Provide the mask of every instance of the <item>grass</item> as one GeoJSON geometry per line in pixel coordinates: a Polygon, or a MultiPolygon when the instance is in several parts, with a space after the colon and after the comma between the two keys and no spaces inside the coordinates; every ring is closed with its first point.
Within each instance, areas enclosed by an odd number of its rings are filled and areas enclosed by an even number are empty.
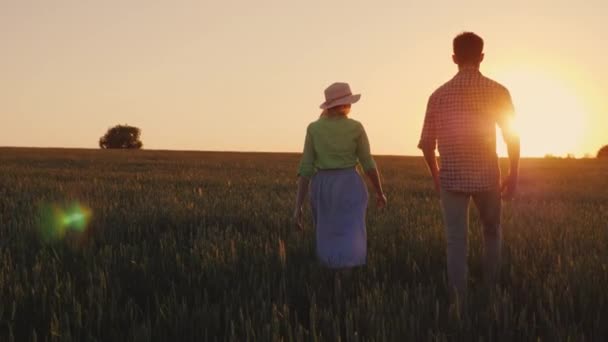
{"type": "Polygon", "coordinates": [[[0,341],[212,341],[216,340],[355,341],[407,340],[416,341],[608,340],[608,163],[597,160],[523,160],[519,197],[503,209],[504,261],[499,291],[489,298],[480,291],[481,269],[481,238],[479,222],[473,210],[469,240],[471,300],[468,317],[458,320],[448,314],[445,262],[445,242],[438,202],[421,158],[378,157],[390,204],[384,212],[368,209],[368,265],[347,278],[338,279],[315,263],[314,232],[308,219],[306,232],[296,232],[290,225],[298,155],[281,154],[12,149],[0,149],[0,341]],[[74,202],[91,211],[88,229],[49,235],[49,205],[67,209],[74,202]]]}

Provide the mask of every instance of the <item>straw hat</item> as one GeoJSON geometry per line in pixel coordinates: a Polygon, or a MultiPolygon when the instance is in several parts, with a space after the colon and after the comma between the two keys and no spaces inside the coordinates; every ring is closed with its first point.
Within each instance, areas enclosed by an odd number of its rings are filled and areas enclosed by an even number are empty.
{"type": "Polygon", "coordinates": [[[350,86],[346,83],[337,82],[333,84],[326,88],[324,92],[326,101],[320,105],[320,109],[326,109],[341,105],[357,103],[362,95],[358,94],[353,95],[351,91],[350,86]]]}

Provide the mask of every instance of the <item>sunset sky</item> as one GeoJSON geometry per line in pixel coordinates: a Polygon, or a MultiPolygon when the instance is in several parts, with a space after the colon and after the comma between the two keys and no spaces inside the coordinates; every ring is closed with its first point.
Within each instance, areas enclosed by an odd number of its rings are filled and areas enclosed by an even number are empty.
{"type": "Polygon", "coordinates": [[[353,107],[351,116],[365,124],[374,154],[419,155],[416,148],[427,99],[432,91],[455,74],[457,68],[451,62],[451,40],[458,33],[471,30],[481,35],[486,41],[486,58],[481,72],[510,87],[518,113],[523,155],[532,156],[596,153],[600,146],[608,143],[608,24],[608,4],[605,0],[573,1],[548,0],[528,1],[363,1],[272,1],[148,0],[62,1],[0,0],[0,128],[0,146],[78,147],[96,148],[99,137],[111,126],[120,123],[140,126],[145,149],[261,151],[301,151],[307,124],[318,117],[325,87],[335,81],[349,82],[354,91],[362,93],[362,100],[353,107]]]}

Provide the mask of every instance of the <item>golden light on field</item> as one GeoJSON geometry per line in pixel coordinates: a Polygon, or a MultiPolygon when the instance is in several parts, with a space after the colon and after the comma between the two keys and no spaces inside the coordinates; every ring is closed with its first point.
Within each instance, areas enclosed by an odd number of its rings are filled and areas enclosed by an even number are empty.
{"type": "MultiPolygon", "coordinates": [[[[544,156],[549,154],[557,156],[564,156],[568,154],[581,155],[583,140],[586,129],[588,112],[582,99],[582,91],[575,88],[569,83],[557,75],[551,75],[532,70],[518,70],[503,73],[499,79],[510,90],[516,110],[515,126],[519,131],[521,139],[523,156],[544,156]]],[[[499,154],[506,155],[503,144],[499,144],[499,154]]]]}

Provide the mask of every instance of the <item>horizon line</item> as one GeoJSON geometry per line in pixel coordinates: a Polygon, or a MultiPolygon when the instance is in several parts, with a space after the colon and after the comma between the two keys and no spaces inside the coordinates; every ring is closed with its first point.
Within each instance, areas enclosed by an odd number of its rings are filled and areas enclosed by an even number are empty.
{"type": "MultiPolygon", "coordinates": [[[[132,149],[136,151],[153,152],[178,152],[201,153],[223,153],[246,154],[302,154],[302,152],[284,151],[269,151],[255,150],[249,151],[227,150],[206,150],[184,149],[149,149],[144,148],[140,149],[132,149]]],[[[107,149],[83,147],[50,147],[28,146],[0,146],[0,150],[6,150],[10,149],[15,150],[58,150],[91,151],[114,150],[118,151],[130,149],[107,149]]],[[[589,157],[582,156],[578,157],[572,153],[573,157],[568,157],[568,154],[564,155],[556,155],[548,153],[544,156],[521,156],[520,159],[597,159],[595,155],[586,153],[589,157]]],[[[420,155],[402,154],[373,154],[373,156],[384,157],[418,157],[423,158],[422,151],[420,155]]],[[[498,159],[508,159],[508,156],[500,156],[499,154],[498,159]]]]}

